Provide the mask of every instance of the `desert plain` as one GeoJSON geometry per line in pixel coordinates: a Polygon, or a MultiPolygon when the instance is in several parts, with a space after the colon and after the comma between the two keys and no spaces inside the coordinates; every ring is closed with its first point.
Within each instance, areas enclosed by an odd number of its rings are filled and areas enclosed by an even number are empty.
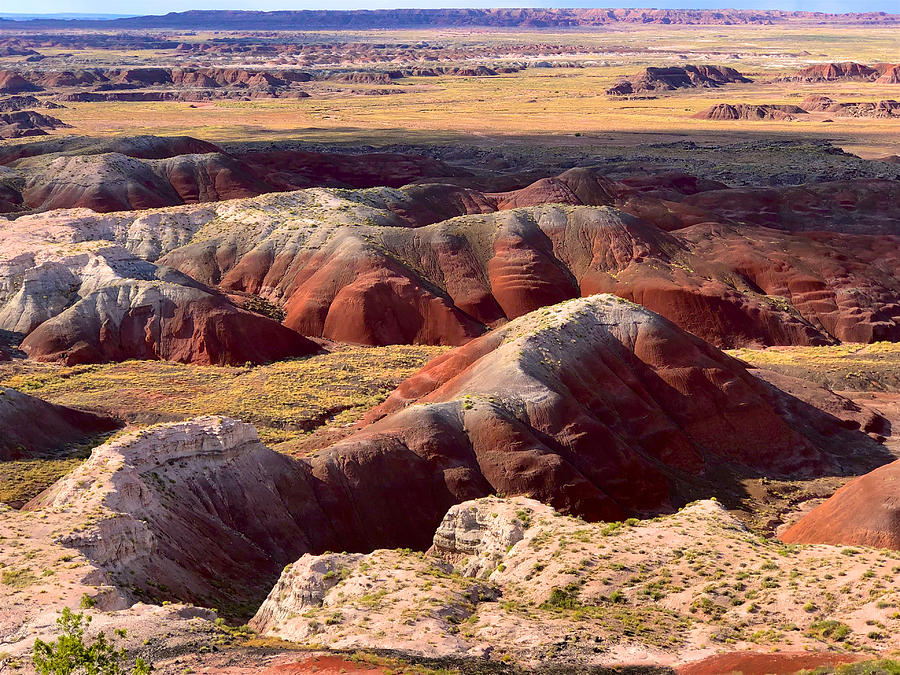
{"type": "Polygon", "coordinates": [[[83,623],[76,642],[92,645],[99,630],[120,649],[109,672],[218,673],[897,673],[900,665],[900,15],[734,11],[596,10],[399,10],[392,12],[197,12],[96,21],[0,20],[0,673],[74,673],[78,664],[43,666],[35,640],[60,646],[61,611],[83,623]]]}

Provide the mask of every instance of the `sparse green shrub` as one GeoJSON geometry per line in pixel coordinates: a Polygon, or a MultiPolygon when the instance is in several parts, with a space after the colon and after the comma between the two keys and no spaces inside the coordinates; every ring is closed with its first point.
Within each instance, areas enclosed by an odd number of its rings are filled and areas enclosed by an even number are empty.
{"type": "MultiPolygon", "coordinates": [[[[84,673],[88,675],[123,675],[129,672],[133,675],[147,675],[153,668],[139,657],[132,667],[124,665],[127,655],[124,649],[116,649],[106,638],[104,633],[100,632],[90,644],[86,644],[84,638],[85,629],[92,619],[80,613],[74,613],[68,608],[64,608],[57,622],[62,632],[55,642],[47,643],[39,639],[35,641],[32,658],[33,663],[39,675],[72,675],[76,673],[84,673]]],[[[120,637],[125,637],[125,630],[119,629],[115,631],[120,637]]]]}
{"type": "Polygon", "coordinates": [[[285,311],[273,303],[261,297],[253,297],[246,300],[242,305],[243,309],[265,316],[280,323],[284,321],[286,317],[285,311]]]}
{"type": "Polygon", "coordinates": [[[555,587],[551,590],[550,598],[541,606],[546,609],[574,609],[578,607],[580,603],[577,597],[578,586],[574,584],[570,584],[563,588],[555,587]]]}
{"type": "Polygon", "coordinates": [[[825,640],[842,641],[846,639],[852,630],[844,623],[831,619],[817,621],[812,623],[807,633],[808,636],[825,640]]]}

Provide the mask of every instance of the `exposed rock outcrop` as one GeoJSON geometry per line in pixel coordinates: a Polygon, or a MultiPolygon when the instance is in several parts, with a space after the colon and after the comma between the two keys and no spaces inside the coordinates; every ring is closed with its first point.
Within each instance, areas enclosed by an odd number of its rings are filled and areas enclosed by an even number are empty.
{"type": "Polygon", "coordinates": [[[640,73],[606,91],[609,96],[624,96],[648,92],[669,91],[681,88],[713,88],[732,83],[748,83],[752,81],[733,68],[723,66],[703,65],[688,65],[681,67],[649,67],[640,73]]]}
{"type": "MultiPolygon", "coordinates": [[[[612,292],[656,310],[691,332],[722,347],[897,339],[900,328],[896,284],[897,183],[893,181],[853,181],[786,188],[722,189],[721,184],[674,175],[616,183],[588,169],[578,169],[509,193],[486,193],[467,188],[427,184],[353,192],[316,189],[187,207],[105,215],[81,211],[19,217],[0,233],[7,255],[21,255],[48,239],[71,242],[96,240],[126,246],[136,255],[171,266],[209,286],[261,295],[287,311],[287,325],[305,335],[372,344],[417,342],[459,345],[493,326],[547,304],[598,292],[612,292]]],[[[198,189],[193,179],[185,181],[185,192],[198,189]]]]}
{"type": "Polygon", "coordinates": [[[883,68],[875,82],[879,84],[900,84],[900,64],[887,64],[887,67],[883,68]]]}
{"type": "Polygon", "coordinates": [[[0,138],[11,139],[32,136],[47,135],[47,131],[62,128],[71,128],[66,124],[54,117],[33,111],[17,111],[19,112],[0,113],[0,138]]]}
{"type": "Polygon", "coordinates": [[[189,600],[225,609],[232,615],[246,612],[246,606],[264,596],[285,564],[310,548],[341,547],[325,515],[319,508],[312,493],[313,483],[304,464],[262,446],[252,426],[221,418],[200,418],[193,421],[132,433],[97,448],[85,463],[26,507],[33,510],[98,509],[101,515],[85,531],[68,533],[63,543],[78,550],[124,589],[137,588],[137,598],[189,600]]]}
{"type": "Polygon", "coordinates": [[[0,112],[14,112],[38,108],[55,109],[63,108],[64,107],[51,101],[43,101],[31,95],[26,95],[22,96],[11,96],[0,100],[0,112]]]}
{"type": "Polygon", "coordinates": [[[845,662],[816,652],[825,648],[813,629],[818,616],[803,607],[820,603],[824,591],[834,596],[829,610],[847,622],[854,639],[882,649],[866,618],[888,616],[897,592],[862,574],[876,559],[890,565],[890,556],[862,549],[857,562],[849,562],[839,549],[823,547],[791,549],[753,535],[714,501],[695,502],[676,514],[642,522],[594,525],[564,516],[533,500],[485,498],[451,507],[435,534],[433,548],[425,555],[398,550],[377,550],[369,554],[306,555],[287,567],[250,624],[266,636],[341,649],[389,649],[424,656],[500,659],[524,665],[546,664],[548,651],[561,671],[599,667],[641,654],[641,660],[662,667],[698,661],[697,642],[717,643],[725,626],[739,623],[747,630],[730,632],[731,650],[758,652],[741,658],[710,660],[683,672],[722,673],[722,666],[748,664],[767,668],[748,672],[789,672],[786,668],[845,662]],[[788,653],[769,659],[748,636],[769,629],[773,620],[799,627],[780,643],[788,653]],[[714,568],[728,570],[737,563],[751,568],[737,592],[713,593],[706,576],[714,568]],[[769,608],[766,614],[745,609],[744,591],[769,608]],[[860,593],[840,592],[849,579],[859,586],[860,593]],[[829,570],[824,579],[805,570],[829,570]]]}
{"type": "Polygon", "coordinates": [[[854,62],[842,62],[836,63],[832,62],[812,65],[802,69],[793,75],[787,76],[780,80],[785,81],[808,82],[821,82],[847,80],[872,81],[879,77],[879,72],[877,68],[854,62]]]}
{"type": "Polygon", "coordinates": [[[0,327],[26,336],[20,348],[37,360],[57,360],[70,364],[130,359],[161,359],[204,364],[228,364],[257,363],[317,352],[315,344],[270,319],[238,308],[224,296],[174,270],[154,265],[116,247],[93,241],[69,247],[48,244],[19,255],[10,247],[7,257],[0,253],[0,327]]]}
{"type": "MultiPolygon", "coordinates": [[[[90,460],[31,504],[28,509],[91,513],[93,523],[64,537],[64,543],[81,551],[125,597],[186,600],[217,606],[239,615],[250,602],[261,600],[286,563],[302,555],[330,550],[369,551],[381,547],[427,547],[442,517],[456,503],[498,492],[533,495],[566,511],[593,519],[670,510],[695,494],[728,493],[729,478],[748,471],[755,475],[792,476],[868,468],[884,454],[869,438],[756,379],[735,361],[650,312],[610,296],[596,296],[532,314],[439,359],[401,386],[371,417],[386,416],[349,438],[302,461],[263,448],[251,426],[218,418],[204,418],[127,435],[95,449],[90,460]]],[[[464,508],[434,539],[435,550],[470,574],[489,575],[529,527],[525,517],[519,525],[466,517],[464,508]]],[[[320,595],[343,578],[328,564],[314,566],[322,578],[299,595],[320,595]]]]}
{"type": "MultiPolygon", "coordinates": [[[[43,211],[63,208],[84,207],[100,212],[142,209],[247,197],[273,192],[323,185],[348,188],[395,187],[426,179],[438,180],[464,176],[468,173],[427,157],[386,153],[363,155],[304,152],[255,152],[234,156],[213,145],[187,137],[161,138],[145,136],[104,141],[74,138],[0,148],[0,164],[11,164],[18,180],[8,185],[19,185],[19,200],[9,210],[43,211]]],[[[33,112],[18,112],[0,116],[0,135],[44,134],[43,128],[65,126],[59,120],[33,112]]]]}
{"type": "Polygon", "coordinates": [[[708,479],[734,470],[800,476],[808,472],[842,471],[856,461],[834,439],[836,434],[881,458],[886,454],[863,434],[844,432],[840,422],[765,385],[744,370],[743,366],[648,310],[611,296],[599,295],[538,310],[438,358],[401,385],[386,402],[367,414],[368,427],[327,451],[335,457],[411,453],[448,469],[441,480],[457,501],[486,490],[509,494],[529,494],[564,511],[595,519],[613,519],[670,508],[697,489],[709,494],[708,479]]]}
{"type": "Polygon", "coordinates": [[[41,88],[23,77],[19,73],[8,70],[0,70],[0,94],[18,94],[26,92],[30,92],[39,91],[41,88]]]}
{"type": "MultiPolygon", "coordinates": [[[[668,233],[614,209],[546,205],[454,219],[417,229],[373,227],[276,230],[252,241],[226,234],[207,238],[169,253],[162,261],[206,282],[243,292],[260,293],[285,307],[288,325],[304,334],[372,344],[412,341],[436,341],[457,345],[492,325],[564,299],[600,292],[613,292],[659,312],[703,338],[721,346],[756,344],[821,344],[834,340],[896,339],[900,327],[893,283],[895,251],[884,241],[832,235],[815,238],[752,229],[745,226],[708,224],[716,215],[695,218],[699,224],[668,233]],[[854,270],[853,288],[865,289],[864,296],[846,293],[848,279],[841,270],[854,270]],[[366,307],[393,307],[371,317],[366,307]],[[854,252],[843,260],[835,260],[830,252],[854,252]]],[[[383,218],[390,225],[390,215],[349,204],[363,218],[383,218]]],[[[657,211],[637,212],[651,220],[674,217],[664,203],[657,211]]],[[[756,199],[732,203],[732,207],[750,209],[756,199]]],[[[764,218],[767,212],[758,209],[749,217],[764,218]]],[[[723,194],[715,204],[729,203],[723,194]]],[[[878,226],[874,217],[865,226],[878,226]]]]}
{"type": "Polygon", "coordinates": [[[900,201],[900,181],[880,180],[850,180],[777,188],[735,188],[727,190],[712,190],[686,196],[679,201],[681,206],[697,209],[684,224],[695,222],[698,215],[708,221],[729,222],[745,225],[758,225],[774,229],[798,232],[825,232],[873,235],[900,235],[900,221],[897,216],[896,204],[900,201]]]}
{"type": "Polygon", "coordinates": [[[802,107],[809,111],[825,111],[836,102],[833,99],[827,96],[821,95],[813,95],[805,98],[801,103],[802,107]]]}
{"type": "Polygon", "coordinates": [[[758,105],[721,103],[710,107],[694,115],[698,119],[723,120],[763,120],[792,121],[797,119],[796,114],[806,114],[807,110],[795,105],[758,105]]]}
{"type": "Polygon", "coordinates": [[[17,161],[30,157],[40,158],[34,162],[41,166],[61,156],[87,156],[114,153],[137,159],[161,159],[188,154],[204,154],[220,152],[218,147],[210,143],[186,136],[177,136],[165,137],[145,135],[105,139],[83,136],[67,136],[32,142],[8,145],[0,148],[0,164],[7,165],[18,162],[17,167],[29,163],[17,161]]]}
{"type": "Polygon", "coordinates": [[[826,96],[811,96],[804,100],[804,105],[808,106],[810,110],[828,112],[835,116],[850,117],[892,118],[900,117],[900,101],[887,99],[874,102],[847,102],[839,103],[826,96]]]}

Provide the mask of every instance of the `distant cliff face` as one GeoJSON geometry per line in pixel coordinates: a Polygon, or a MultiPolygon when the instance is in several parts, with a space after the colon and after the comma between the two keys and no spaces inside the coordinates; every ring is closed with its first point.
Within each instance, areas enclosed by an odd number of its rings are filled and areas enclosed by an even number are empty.
{"type": "MultiPolygon", "coordinates": [[[[241,30],[352,29],[472,26],[533,28],[595,26],[619,23],[707,25],[770,24],[790,22],[877,24],[895,24],[900,22],[900,15],[880,12],[829,14],[818,12],[791,12],[776,10],[684,10],[662,9],[546,9],[542,8],[508,9],[467,9],[415,9],[331,11],[327,10],[277,11],[272,12],[201,10],[100,21],[90,20],[34,20],[28,22],[29,27],[106,28],[175,28],[194,29],[199,26],[209,29],[241,30]]],[[[0,26],[19,23],[0,19],[0,26]]]]}

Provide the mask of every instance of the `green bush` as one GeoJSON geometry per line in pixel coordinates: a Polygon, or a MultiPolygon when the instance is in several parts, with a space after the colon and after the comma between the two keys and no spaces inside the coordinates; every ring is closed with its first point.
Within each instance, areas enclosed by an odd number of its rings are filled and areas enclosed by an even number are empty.
{"type": "Polygon", "coordinates": [[[554,587],[551,591],[550,598],[541,606],[545,609],[574,609],[578,607],[580,603],[577,597],[578,589],[577,585],[569,584],[564,588],[554,587]]]}
{"type": "MultiPolygon", "coordinates": [[[[106,638],[103,632],[99,633],[90,644],[86,644],[84,638],[85,629],[91,620],[91,616],[85,616],[81,613],[74,613],[68,608],[64,608],[61,615],[57,620],[61,633],[55,642],[47,643],[39,639],[35,641],[32,658],[33,663],[39,675],[73,675],[77,673],[88,675],[124,675],[129,672],[127,665],[123,665],[127,656],[124,649],[116,649],[106,638]]],[[[153,667],[138,657],[130,671],[131,675],[145,675],[151,672],[153,667]]],[[[125,636],[124,629],[119,629],[114,632],[121,637],[125,636]]]]}
{"type": "Polygon", "coordinates": [[[847,638],[851,631],[850,627],[843,623],[832,619],[813,622],[807,632],[808,636],[820,639],[827,639],[835,641],[842,641],[847,638]]]}

